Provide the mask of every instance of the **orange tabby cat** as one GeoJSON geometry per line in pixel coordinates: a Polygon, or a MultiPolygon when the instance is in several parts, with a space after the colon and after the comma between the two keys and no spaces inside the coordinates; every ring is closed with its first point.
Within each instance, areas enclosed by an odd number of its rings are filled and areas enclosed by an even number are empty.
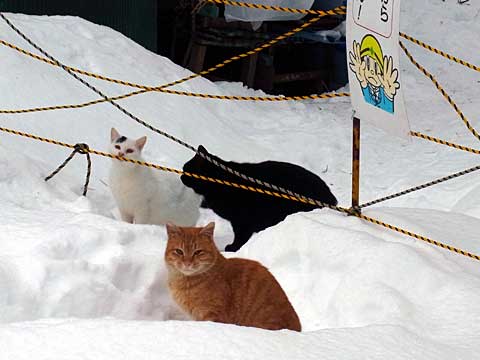
{"type": "Polygon", "coordinates": [[[187,312],[194,320],[211,321],[275,330],[286,329],[301,331],[301,324],[295,311],[281,287],[270,272],[258,262],[250,260],[237,258],[226,259],[217,249],[213,240],[214,223],[210,222],[206,227],[180,227],[167,223],[168,242],[165,253],[165,259],[168,270],[168,285],[173,298],[183,310],[187,312]]]}

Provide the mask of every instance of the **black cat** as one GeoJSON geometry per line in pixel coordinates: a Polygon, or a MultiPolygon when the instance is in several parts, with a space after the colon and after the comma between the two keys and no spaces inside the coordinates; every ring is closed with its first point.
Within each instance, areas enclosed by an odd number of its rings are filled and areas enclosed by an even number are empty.
{"type": "MultiPolygon", "coordinates": [[[[193,178],[182,174],[181,181],[197,193],[203,195],[204,199],[201,206],[212,209],[216,214],[230,221],[235,235],[233,243],[225,247],[225,251],[236,251],[247,242],[253,233],[274,225],[285,219],[287,215],[302,211],[310,211],[318,207],[317,206],[271,196],[193,178]]],[[[285,162],[271,161],[256,163],[240,163],[223,160],[208,153],[201,144],[197,151],[208,155],[224,165],[245,175],[258,179],[330,205],[337,205],[337,200],[323,180],[313,173],[297,165],[285,162]]],[[[183,167],[183,171],[256,187],[262,187],[242,179],[219,168],[196,153],[183,167]]]]}

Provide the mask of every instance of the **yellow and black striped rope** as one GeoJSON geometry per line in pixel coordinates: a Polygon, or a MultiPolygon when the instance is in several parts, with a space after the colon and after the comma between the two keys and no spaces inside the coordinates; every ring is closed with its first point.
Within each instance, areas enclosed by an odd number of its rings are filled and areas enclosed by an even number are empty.
{"type": "Polygon", "coordinates": [[[214,66],[208,69],[176,81],[163,85],[162,88],[170,87],[193,79],[202,76],[206,75],[214,71],[223,67],[228,64],[233,62],[247,57],[257,53],[274,45],[279,42],[300,32],[317,22],[325,15],[310,19],[306,22],[300,26],[276,37],[273,39],[253,49],[241,54],[233,56],[214,66]]]}
{"type": "Polygon", "coordinates": [[[113,82],[119,84],[140,88],[150,91],[157,91],[183,83],[208,74],[221,68],[233,62],[255,54],[274,45],[279,42],[300,32],[318,21],[323,16],[319,16],[309,20],[300,26],[280,35],[269,41],[253,49],[241,54],[232,56],[231,58],[227,59],[220,63],[213,66],[206,70],[200,72],[172,82],[156,87],[149,87],[145,86],[112,79],[100,76],[96,74],[85,72],[81,72],[81,74],[107,81],[113,82]]]}
{"type": "MultiPolygon", "coordinates": [[[[121,106],[116,102],[111,100],[101,91],[80,77],[75,73],[71,71],[29,38],[6,18],[4,14],[0,12],[0,16],[10,27],[14,31],[21,37],[37,50],[64,70],[70,75],[97,94],[112,105],[133,120],[158,134],[167,138],[198,154],[206,160],[226,171],[252,183],[287,194],[299,197],[301,196],[286,189],[245,175],[234,170],[216,160],[208,155],[201,152],[197,152],[193,146],[181,140],[162,130],[155,127],[139,118],[121,106]]],[[[317,206],[325,206],[325,205],[317,201],[317,206]]],[[[276,38],[280,39],[288,34],[287,33],[276,38]]],[[[303,27],[308,26],[308,23],[303,25],[303,27]]],[[[180,81],[187,80],[187,78],[179,80],[180,81]]],[[[302,26],[296,30],[300,30],[302,26]]],[[[143,92],[144,90],[139,90],[143,92]]]]}
{"type": "Polygon", "coordinates": [[[30,57],[31,57],[37,60],[42,61],[51,65],[53,65],[57,66],[57,63],[43,57],[30,52],[19,47],[4,40],[0,39],[0,44],[10,48],[30,57]]]}
{"type": "Polygon", "coordinates": [[[412,37],[404,33],[400,32],[400,36],[414,43],[419,46],[424,48],[436,54],[444,57],[452,61],[462,65],[473,70],[480,72],[480,67],[467,62],[454,56],[447,53],[441,50],[437,49],[432,46],[412,37]]]}
{"type": "MultiPolygon", "coordinates": [[[[302,31],[313,24],[317,22],[324,16],[329,15],[325,13],[309,20],[298,27],[279,35],[273,39],[262,44],[254,49],[238,55],[235,55],[230,58],[225,60],[221,63],[215,65],[208,69],[196,74],[156,87],[148,87],[140,85],[112,79],[104,77],[91,73],[82,71],[81,74],[116,83],[135,87],[144,88],[145,90],[154,91],[158,89],[170,87],[210,73],[230,63],[252,55],[270,47],[281,41],[302,31]]],[[[68,72],[75,72],[76,69],[71,68],[64,65],[52,58],[48,59],[44,59],[36,55],[30,53],[6,42],[2,41],[3,44],[26,55],[32,56],[34,58],[62,68],[68,72]]],[[[43,53],[45,52],[29,39],[18,29],[0,12],[0,17],[15,31],[35,48],[43,53]]],[[[336,11],[339,9],[344,8],[342,5],[330,11],[336,11]]]]}
{"type": "MultiPolygon", "coordinates": [[[[169,94],[181,95],[189,97],[196,97],[208,99],[244,101],[275,102],[289,101],[293,100],[324,99],[328,99],[340,97],[347,97],[351,95],[348,93],[336,93],[316,94],[301,96],[289,96],[259,97],[247,96],[225,95],[217,95],[185,92],[166,89],[160,91],[169,94]]],[[[103,103],[109,100],[116,101],[146,92],[146,90],[140,90],[135,92],[108,98],[108,100],[104,99],[99,99],[83,103],[66,105],[62,105],[10,110],[0,109],[0,114],[17,114],[39,112],[46,111],[72,109],[77,109],[103,103]]]]}
{"type": "MultiPolygon", "coordinates": [[[[162,86],[155,87],[138,84],[122,80],[115,79],[79,69],[68,66],[64,67],[71,71],[87,76],[121,85],[133,87],[150,91],[161,91],[163,87],[168,87],[169,83],[162,86]]],[[[400,33],[401,36],[410,41],[433,52],[476,71],[480,71],[480,67],[476,66],[433,47],[410,36],[404,33],[400,33]]],[[[0,39],[0,44],[43,62],[47,63],[51,65],[58,66],[58,63],[25,50],[4,40],[0,39]]],[[[242,56],[242,54],[237,56],[242,56]]]]}
{"type": "MultiPolygon", "coordinates": [[[[348,213],[350,210],[339,207],[324,204],[315,200],[304,197],[298,197],[287,194],[237,183],[183,171],[147,162],[128,158],[121,157],[108,153],[95,150],[86,146],[82,148],[82,152],[86,153],[90,153],[101,156],[128,162],[135,164],[152,168],[163,171],[175,173],[179,175],[184,175],[196,178],[201,180],[208,181],[249,191],[256,192],[289,200],[297,201],[319,206],[327,206],[342,212],[348,213]]],[[[73,149],[77,149],[78,145],[71,144],[52,139],[47,138],[16,130],[3,127],[0,127],[0,131],[15,135],[24,137],[43,142],[73,149]]]]}
{"type": "Polygon", "coordinates": [[[469,122],[463,113],[458,107],[451,97],[447,93],[434,77],[431,73],[430,73],[413,58],[413,57],[403,44],[404,43],[400,42],[400,46],[403,50],[411,62],[425,75],[430,79],[448,102],[454,109],[462,120],[470,132],[480,141],[480,136],[477,132],[469,122]]]}
{"type": "Polygon", "coordinates": [[[353,209],[361,209],[389,200],[406,195],[407,194],[427,188],[455,178],[469,174],[475,171],[480,170],[480,165],[440,178],[424,184],[413,187],[391,195],[374,200],[360,205],[353,209]]]}
{"type": "Polygon", "coordinates": [[[90,179],[91,173],[91,161],[90,154],[88,150],[89,149],[88,145],[83,143],[79,143],[74,145],[74,149],[71,154],[67,157],[65,161],[61,164],[49,175],[43,180],[48,181],[58,174],[73,158],[77,153],[86,155],[87,163],[87,168],[86,177],[83,189],[82,196],[86,196],[90,179]]]}
{"type": "Polygon", "coordinates": [[[409,133],[413,136],[417,137],[433,142],[451,147],[460,150],[476,154],[480,154],[480,150],[475,149],[460,145],[453,143],[440,139],[427,135],[417,132],[412,131],[409,133]]]}
{"type": "MultiPolygon", "coordinates": [[[[320,99],[342,97],[347,97],[351,95],[345,92],[339,93],[316,94],[300,96],[273,96],[263,97],[247,96],[225,95],[217,95],[196,93],[166,89],[167,84],[159,87],[153,87],[120,80],[111,78],[105,76],[68,66],[64,67],[73,72],[101,80],[122,85],[141,89],[146,91],[138,91],[116,97],[108,98],[111,100],[119,100],[144,93],[148,91],[155,91],[170,94],[185,96],[206,98],[228,100],[237,100],[258,101],[271,102],[296,100],[320,99]]],[[[21,53],[54,66],[59,65],[55,62],[27,51],[12,44],[0,39],[0,44],[4,45],[21,53]]],[[[77,105],[77,107],[82,107],[97,104],[108,100],[102,99],[82,104],[77,105]]],[[[75,106],[67,105],[58,107],[59,109],[72,108],[75,106]]],[[[53,107],[48,107],[47,110],[53,110],[53,107]]],[[[28,110],[19,112],[32,112],[28,110]]],[[[3,112],[6,113],[13,113],[11,112],[3,112]]]]}
{"type": "Polygon", "coordinates": [[[206,0],[208,2],[227,5],[240,7],[244,7],[256,9],[273,11],[286,12],[297,14],[304,14],[323,15],[321,16],[330,15],[346,15],[346,6],[341,6],[335,9],[325,11],[321,10],[317,10],[303,9],[284,7],[268,5],[242,2],[237,1],[225,0],[206,0]]]}
{"type": "MultiPolygon", "coordinates": [[[[286,194],[245,185],[227,181],[187,172],[151,163],[127,158],[116,156],[112,154],[99,151],[92,149],[87,146],[82,149],[82,151],[97,155],[128,162],[143,166],[145,166],[159,170],[192,177],[202,180],[242,189],[247,191],[251,191],[299,202],[320,206],[318,201],[305,197],[297,197],[286,194]]],[[[343,213],[355,216],[367,221],[414,238],[424,241],[428,243],[442,248],[468,257],[480,261],[480,256],[468,252],[439,242],[378,220],[359,213],[351,209],[347,209],[342,207],[323,204],[325,206],[343,213]]],[[[7,128],[0,127],[0,131],[44,142],[69,148],[75,149],[76,145],[66,143],[7,128]]]]}
{"type": "MultiPolygon", "coordinates": [[[[89,106],[106,102],[108,100],[101,98],[103,99],[99,99],[83,103],[77,104],[57,105],[53,106],[30,108],[25,109],[7,110],[3,110],[5,109],[0,110],[0,114],[17,114],[39,112],[56,110],[75,109],[83,108],[89,106]]],[[[133,96],[131,92],[127,94],[109,98],[108,99],[112,101],[120,100],[128,97],[133,96]]],[[[136,94],[145,93],[145,90],[140,90],[134,93],[136,94]]]]}
{"type": "MultiPolygon", "coordinates": [[[[71,67],[65,65],[65,69],[84,75],[109,82],[143,89],[131,93],[109,98],[103,98],[80,104],[54,106],[15,110],[0,110],[0,113],[9,114],[27,113],[34,112],[64,109],[81,108],[110,101],[120,100],[151,91],[157,91],[171,94],[214,99],[235,100],[262,101],[269,101],[273,102],[280,101],[318,99],[350,96],[348,93],[338,93],[303,96],[279,97],[252,97],[202,94],[170,90],[165,88],[172,86],[188,81],[200,76],[208,74],[232,62],[256,53],[273,45],[301,31],[319,20],[319,16],[288,32],[278,36],[270,41],[254,49],[242,54],[234,56],[204,71],[164,85],[156,87],[152,87],[110,78],[100,75],[71,67]]],[[[62,66],[57,62],[53,61],[34,54],[18,47],[3,40],[0,40],[0,44],[4,45],[21,53],[54,66],[62,66]]]]}
{"type": "Polygon", "coordinates": [[[254,49],[232,57],[208,69],[196,74],[156,87],[152,87],[115,79],[67,66],[63,66],[57,62],[37,55],[20,48],[1,39],[0,44],[6,46],[23,54],[52,65],[62,67],[66,70],[98,79],[126,86],[138,88],[143,90],[133,92],[115,97],[98,99],[87,103],[75,105],[66,105],[20,110],[2,110],[0,113],[6,113],[10,114],[61,109],[75,108],[79,108],[110,101],[119,100],[145,93],[150,91],[154,91],[185,96],[227,100],[260,101],[268,101],[275,102],[279,101],[300,100],[329,98],[350,96],[346,93],[335,93],[327,94],[300,96],[283,97],[279,96],[275,97],[263,97],[216,95],[192,93],[165,89],[210,73],[234,61],[247,57],[263,50],[301,31],[319,20],[320,16],[310,20],[298,27],[279,36],[265,43],[254,49]]]}
{"type": "MultiPolygon", "coordinates": [[[[160,91],[161,86],[156,87],[148,86],[126,81],[112,78],[101,75],[76,68],[64,65],[63,67],[67,70],[83,75],[97,79],[121,85],[142,89],[149,91],[160,91]]],[[[53,66],[62,67],[59,63],[38,55],[19,47],[4,40],[0,39],[0,44],[16,51],[25,55],[53,66]]],[[[167,84],[162,86],[167,86],[167,84]]]]}
{"type": "Polygon", "coordinates": [[[400,228],[361,214],[352,214],[362,219],[381,226],[389,229],[403,234],[426,242],[430,244],[444,249],[453,252],[457,253],[476,260],[480,261],[480,256],[463,250],[431,239],[426,237],[400,228]]]}
{"type": "Polygon", "coordinates": [[[199,0],[197,4],[195,5],[191,11],[191,13],[192,15],[197,14],[200,10],[202,8],[210,1],[208,0],[199,0]]]}
{"type": "MultiPolygon", "coordinates": [[[[476,166],[447,176],[406,190],[384,197],[362,204],[353,209],[360,209],[405,195],[415,191],[421,190],[434,185],[468,174],[475,171],[480,170],[480,166],[476,166]]],[[[455,148],[460,150],[465,151],[476,154],[480,154],[480,150],[474,149],[453,143],[427,135],[417,132],[412,131],[409,133],[413,136],[417,137],[440,144],[455,148]]]]}

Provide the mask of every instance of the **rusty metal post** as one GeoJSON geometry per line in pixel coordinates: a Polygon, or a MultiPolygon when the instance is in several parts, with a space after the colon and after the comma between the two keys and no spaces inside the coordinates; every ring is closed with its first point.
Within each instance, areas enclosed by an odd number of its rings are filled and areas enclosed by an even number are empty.
{"type": "MultiPolygon", "coordinates": [[[[360,119],[354,116],[353,117],[353,135],[352,158],[352,208],[358,207],[359,203],[359,194],[360,172],[360,119]]],[[[359,208],[356,212],[360,212],[359,208]]]]}

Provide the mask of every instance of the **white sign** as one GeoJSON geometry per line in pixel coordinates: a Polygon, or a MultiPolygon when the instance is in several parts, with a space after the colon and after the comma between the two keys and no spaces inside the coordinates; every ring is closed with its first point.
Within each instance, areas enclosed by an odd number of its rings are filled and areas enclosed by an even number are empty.
{"type": "Polygon", "coordinates": [[[347,9],[347,59],[349,66],[348,70],[352,106],[356,113],[356,117],[368,121],[390,133],[403,137],[408,137],[410,133],[409,125],[404,103],[399,68],[399,28],[400,0],[348,0],[347,9]]]}

